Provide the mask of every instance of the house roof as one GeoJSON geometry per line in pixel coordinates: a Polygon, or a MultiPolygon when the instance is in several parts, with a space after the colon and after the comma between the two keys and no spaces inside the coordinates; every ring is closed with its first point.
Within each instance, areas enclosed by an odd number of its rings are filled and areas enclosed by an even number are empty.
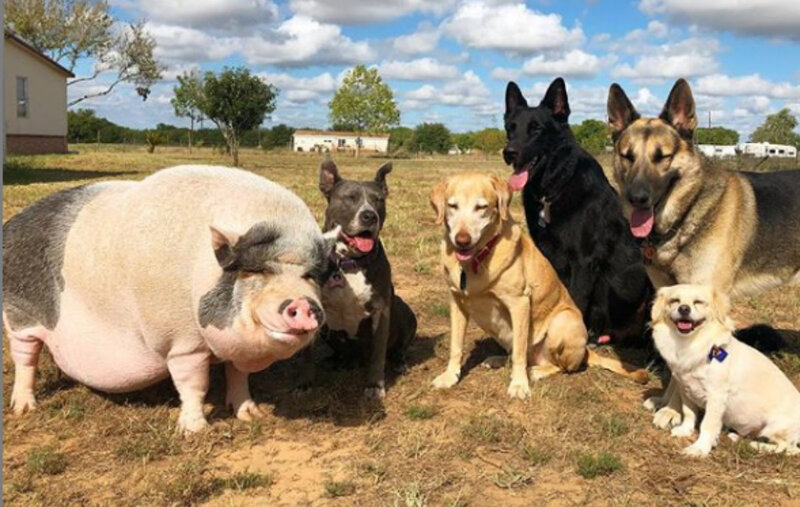
{"type": "Polygon", "coordinates": [[[311,130],[296,130],[294,134],[297,135],[324,136],[334,137],[337,136],[362,137],[385,138],[389,138],[390,134],[367,134],[369,133],[358,134],[354,132],[342,131],[333,131],[311,130]]]}
{"type": "Polygon", "coordinates": [[[29,43],[17,35],[9,31],[4,31],[5,39],[9,40],[16,44],[25,51],[40,59],[68,78],[76,77],[72,72],[61,65],[57,62],[41,52],[29,43]]]}

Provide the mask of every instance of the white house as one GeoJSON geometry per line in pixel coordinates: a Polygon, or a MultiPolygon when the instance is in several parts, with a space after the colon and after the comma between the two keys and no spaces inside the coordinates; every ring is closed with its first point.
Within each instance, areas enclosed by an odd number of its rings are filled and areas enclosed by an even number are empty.
{"type": "Polygon", "coordinates": [[[9,153],[24,153],[67,152],[67,101],[66,80],[75,76],[68,70],[36,49],[18,36],[6,31],[4,35],[3,76],[3,88],[4,130],[6,137],[6,148],[9,153]]]}
{"type": "Polygon", "coordinates": [[[794,146],[774,144],[763,142],[761,143],[740,143],[737,147],[737,151],[744,155],[759,157],[782,158],[797,158],[797,150],[794,146]]]}
{"type": "Polygon", "coordinates": [[[302,152],[319,151],[325,152],[348,151],[355,150],[360,142],[360,150],[384,153],[388,152],[389,134],[363,134],[359,135],[353,132],[306,130],[296,130],[293,136],[292,145],[292,151],[302,152]]]}
{"type": "Polygon", "coordinates": [[[734,145],[722,145],[698,144],[697,149],[707,157],[726,158],[734,158],[737,154],[737,147],[734,145]]]}

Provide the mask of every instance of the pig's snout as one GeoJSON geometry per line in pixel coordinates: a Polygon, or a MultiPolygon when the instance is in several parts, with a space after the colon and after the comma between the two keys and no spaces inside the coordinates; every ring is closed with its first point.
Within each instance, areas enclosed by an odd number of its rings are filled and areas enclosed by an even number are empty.
{"type": "Polygon", "coordinates": [[[293,331],[312,331],[316,329],[320,326],[324,319],[322,310],[317,303],[307,298],[299,298],[294,300],[285,300],[280,306],[279,310],[286,325],[293,331]]]}

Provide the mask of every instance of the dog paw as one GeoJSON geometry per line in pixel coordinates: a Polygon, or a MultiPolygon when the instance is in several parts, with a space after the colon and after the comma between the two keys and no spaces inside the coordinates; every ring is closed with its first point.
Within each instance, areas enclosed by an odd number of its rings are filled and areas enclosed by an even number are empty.
{"type": "Polygon", "coordinates": [[[17,416],[24,414],[24,413],[34,411],[37,405],[34,394],[32,392],[18,393],[12,393],[9,407],[13,412],[17,416]]]}
{"type": "Polygon", "coordinates": [[[451,387],[455,385],[459,380],[459,374],[452,372],[448,370],[436,377],[432,382],[432,387],[439,389],[446,389],[451,387]]]}
{"type": "Polygon", "coordinates": [[[672,428],[670,433],[672,437],[691,437],[694,433],[694,427],[682,424],[672,428]]]}
{"type": "Polygon", "coordinates": [[[679,412],[669,407],[663,407],[656,412],[653,418],[653,424],[660,429],[668,429],[679,424],[680,424],[682,418],[679,412]]]}
{"type": "Polygon", "coordinates": [[[661,397],[650,397],[645,400],[642,405],[644,409],[649,411],[654,412],[659,409],[664,405],[661,397]]]}
{"type": "Polygon", "coordinates": [[[266,415],[251,398],[241,403],[238,407],[234,407],[234,412],[237,418],[244,421],[250,421],[256,418],[262,418],[266,415]]]}
{"type": "Polygon", "coordinates": [[[364,396],[369,400],[383,400],[386,395],[385,388],[382,386],[374,386],[372,387],[367,387],[364,392],[364,396]]]}
{"type": "Polygon", "coordinates": [[[177,430],[184,435],[187,435],[200,432],[209,427],[209,425],[205,418],[202,414],[191,414],[181,413],[179,417],[177,430]]]}
{"type": "Polygon", "coordinates": [[[510,398],[525,399],[530,398],[530,389],[528,383],[523,381],[512,381],[508,388],[507,393],[510,398]]]}
{"type": "Polygon", "coordinates": [[[698,441],[693,444],[683,449],[682,452],[685,455],[693,457],[706,457],[710,454],[711,446],[699,441],[698,441]]]}

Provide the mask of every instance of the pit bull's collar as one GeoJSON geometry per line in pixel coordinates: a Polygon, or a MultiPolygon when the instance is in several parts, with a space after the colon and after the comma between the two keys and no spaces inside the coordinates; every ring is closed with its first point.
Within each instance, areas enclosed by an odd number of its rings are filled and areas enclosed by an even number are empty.
{"type": "Polygon", "coordinates": [[[333,266],[341,271],[350,272],[365,267],[377,258],[382,247],[381,243],[379,240],[372,251],[362,256],[353,258],[350,257],[337,255],[334,251],[331,255],[329,259],[333,266]]]}

